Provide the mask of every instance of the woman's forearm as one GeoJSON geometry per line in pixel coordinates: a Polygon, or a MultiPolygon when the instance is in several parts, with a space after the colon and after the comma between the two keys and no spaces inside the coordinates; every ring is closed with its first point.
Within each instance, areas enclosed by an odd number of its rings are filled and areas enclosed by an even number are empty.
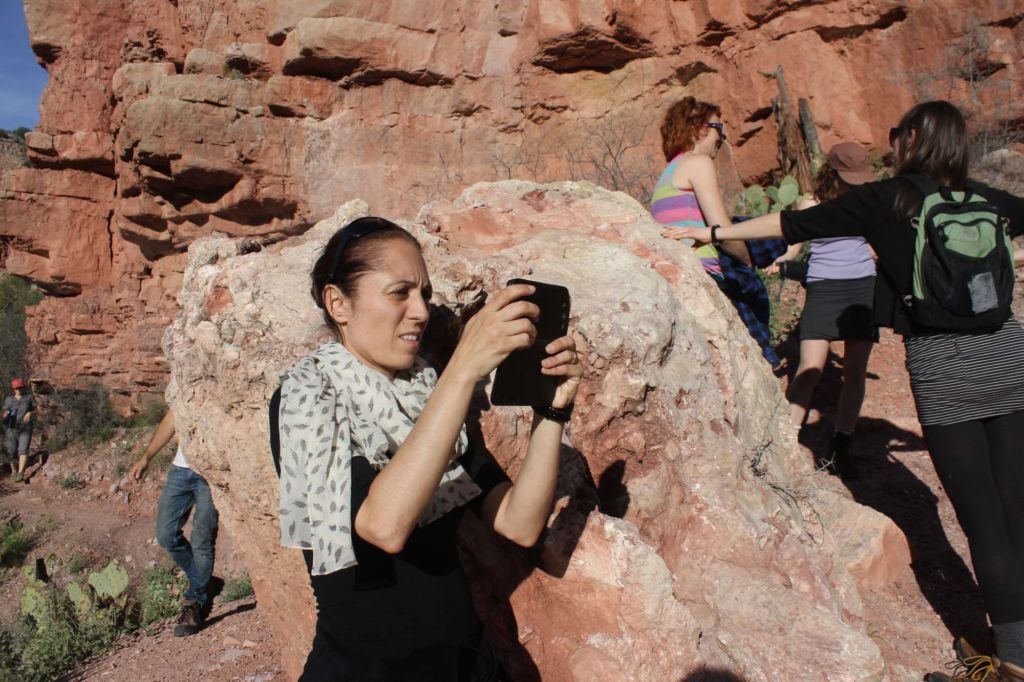
{"type": "MultiPolygon", "coordinates": [[[[742,243],[746,240],[776,238],[782,236],[780,213],[770,213],[743,222],[714,228],[717,241],[721,243],[721,248],[732,254],[728,243],[732,242],[736,245],[746,248],[742,243]]],[[[712,228],[704,227],[690,227],[688,228],[666,228],[662,233],[672,238],[690,238],[700,242],[712,242],[712,228]]]]}
{"type": "Polygon", "coordinates": [[[781,219],[781,214],[777,212],[766,214],[746,221],[718,228],[716,234],[718,241],[744,241],[752,239],[760,239],[777,238],[782,236],[781,219]]]}
{"type": "Polygon", "coordinates": [[[525,459],[513,485],[509,488],[498,507],[493,524],[496,532],[521,546],[533,546],[544,528],[550,512],[557,480],[563,425],[554,421],[535,416],[533,429],[525,459]]]}
{"type": "Polygon", "coordinates": [[[395,553],[400,551],[428,505],[449,465],[455,444],[465,420],[476,381],[471,377],[445,372],[441,376],[413,429],[386,466],[378,474],[356,516],[355,529],[360,537],[388,552],[395,553]]]}

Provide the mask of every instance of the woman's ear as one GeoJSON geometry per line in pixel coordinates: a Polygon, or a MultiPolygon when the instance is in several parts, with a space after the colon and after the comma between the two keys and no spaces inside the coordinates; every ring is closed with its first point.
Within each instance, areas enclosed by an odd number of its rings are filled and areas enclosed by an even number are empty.
{"type": "Polygon", "coordinates": [[[348,322],[352,314],[352,310],[351,299],[343,294],[337,286],[330,284],[323,288],[323,297],[324,307],[326,311],[339,327],[344,327],[348,322]]]}

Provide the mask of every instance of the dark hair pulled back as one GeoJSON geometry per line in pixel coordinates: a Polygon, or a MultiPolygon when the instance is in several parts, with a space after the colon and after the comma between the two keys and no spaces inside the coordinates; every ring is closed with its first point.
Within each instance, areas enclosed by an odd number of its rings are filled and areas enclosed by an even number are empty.
{"type": "Polygon", "coordinates": [[[813,180],[813,192],[815,197],[822,202],[834,199],[849,189],[849,185],[842,180],[837,171],[826,163],[822,165],[813,180]]]}
{"type": "Polygon", "coordinates": [[[356,219],[336,232],[326,243],[311,272],[311,295],[318,308],[322,309],[325,321],[329,326],[334,327],[335,322],[325,307],[323,292],[326,286],[334,284],[346,297],[353,298],[356,292],[358,281],[362,276],[379,268],[386,243],[392,240],[401,239],[421,250],[421,246],[412,234],[394,223],[382,218],[370,216],[356,219]]]}

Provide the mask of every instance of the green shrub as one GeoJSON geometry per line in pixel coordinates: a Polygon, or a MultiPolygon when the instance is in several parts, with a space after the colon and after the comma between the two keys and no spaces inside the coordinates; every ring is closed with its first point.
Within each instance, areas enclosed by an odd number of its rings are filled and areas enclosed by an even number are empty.
{"type": "Polygon", "coordinates": [[[28,342],[24,328],[26,307],[39,303],[43,297],[38,288],[21,278],[0,272],[0,351],[0,400],[9,394],[10,381],[16,376],[25,378],[29,373],[27,350],[28,342]]]}
{"type": "Polygon", "coordinates": [[[0,566],[7,567],[20,566],[33,545],[33,534],[25,528],[18,518],[10,518],[0,529],[0,566]]]}
{"type": "Polygon", "coordinates": [[[253,595],[254,591],[248,573],[244,572],[242,575],[236,578],[229,579],[226,583],[220,597],[221,601],[226,602],[234,601],[246,598],[253,595]]]}
{"type": "Polygon", "coordinates": [[[67,564],[67,570],[69,574],[76,575],[86,569],[90,565],[91,561],[88,556],[81,554],[74,554],[67,564]]]}
{"type": "Polygon", "coordinates": [[[85,484],[74,470],[72,471],[58,481],[61,488],[65,490],[73,490],[84,486],[85,484]]]}
{"type": "Polygon", "coordinates": [[[187,581],[184,577],[178,578],[170,567],[164,566],[155,566],[146,570],[142,575],[140,624],[145,627],[174,615],[179,612],[181,596],[187,586],[187,581]]]}
{"type": "Polygon", "coordinates": [[[53,453],[75,443],[92,446],[105,442],[112,438],[117,428],[123,425],[123,420],[112,408],[107,389],[97,382],[83,389],[60,389],[56,391],[54,407],[50,410],[56,423],[47,448],[53,453]]]}
{"type": "Polygon", "coordinates": [[[151,400],[144,405],[125,425],[132,428],[143,428],[156,426],[163,418],[167,410],[167,404],[162,400],[151,400]]]}

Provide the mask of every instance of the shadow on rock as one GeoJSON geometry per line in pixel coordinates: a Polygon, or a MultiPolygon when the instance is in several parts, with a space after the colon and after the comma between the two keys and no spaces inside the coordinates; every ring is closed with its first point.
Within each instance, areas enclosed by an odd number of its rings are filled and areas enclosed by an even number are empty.
{"type": "Polygon", "coordinates": [[[856,501],[870,507],[892,519],[906,536],[910,548],[913,572],[923,595],[951,632],[975,642],[988,642],[988,627],[981,595],[970,569],[949,543],[939,515],[936,493],[890,453],[927,451],[925,443],[917,434],[901,428],[886,420],[874,418],[862,418],[858,424],[858,436],[851,451],[856,459],[860,476],[845,483],[856,501]]]}
{"type": "Polygon", "coordinates": [[[241,604],[230,610],[210,618],[206,621],[204,627],[209,627],[228,617],[240,614],[252,610],[256,608],[256,602],[251,602],[247,603],[241,604]]]}
{"type": "Polygon", "coordinates": [[[688,674],[689,675],[679,678],[678,682],[748,682],[745,678],[725,669],[705,669],[688,674]]]}

